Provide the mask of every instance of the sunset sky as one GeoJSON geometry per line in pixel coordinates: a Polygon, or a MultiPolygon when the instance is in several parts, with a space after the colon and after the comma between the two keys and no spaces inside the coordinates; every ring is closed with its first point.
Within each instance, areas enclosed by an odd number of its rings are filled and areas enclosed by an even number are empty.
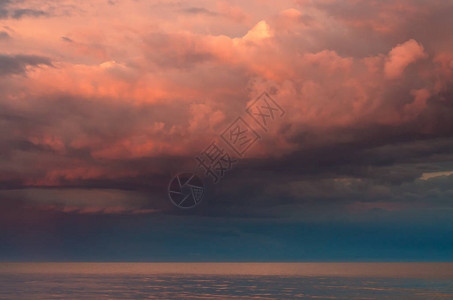
{"type": "Polygon", "coordinates": [[[447,0],[219,0],[209,1],[149,0],[0,0],[0,261],[422,261],[453,261],[453,1],[447,0]],[[177,172],[192,170],[197,164],[196,157],[214,141],[241,115],[261,137],[216,185],[207,177],[203,178],[207,188],[201,206],[190,210],[179,210],[170,203],[167,193],[168,183],[177,172]],[[247,117],[246,109],[262,93],[267,93],[286,112],[265,131],[247,117]]]}

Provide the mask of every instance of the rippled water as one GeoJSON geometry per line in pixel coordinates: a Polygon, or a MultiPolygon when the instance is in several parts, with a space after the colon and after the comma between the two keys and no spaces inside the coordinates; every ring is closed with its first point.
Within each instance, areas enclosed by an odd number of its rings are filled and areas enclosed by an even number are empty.
{"type": "Polygon", "coordinates": [[[441,267],[421,268],[424,272],[414,272],[415,277],[403,272],[389,263],[386,268],[380,267],[379,276],[361,276],[359,271],[364,268],[368,270],[371,265],[365,267],[347,264],[325,264],[318,268],[316,264],[297,264],[299,268],[294,268],[294,264],[136,264],[26,264],[0,266],[0,299],[453,299],[453,279],[448,271],[452,265],[441,267]],[[285,275],[285,266],[290,275],[285,275]],[[271,275],[272,270],[279,275],[271,275]],[[224,268],[226,274],[220,274],[224,268]],[[342,268],[345,275],[340,275],[342,268]],[[297,269],[299,274],[293,274],[297,269]],[[388,270],[384,275],[383,270],[388,270]]]}

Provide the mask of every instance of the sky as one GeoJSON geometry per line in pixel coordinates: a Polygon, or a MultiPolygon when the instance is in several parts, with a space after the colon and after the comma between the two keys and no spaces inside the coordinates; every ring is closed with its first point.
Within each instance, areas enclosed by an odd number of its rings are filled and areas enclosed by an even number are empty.
{"type": "Polygon", "coordinates": [[[63,0],[0,0],[0,261],[453,261],[453,36],[453,0],[389,0],[250,0],[246,1],[108,0],[81,1],[63,0]],[[180,172],[195,172],[205,187],[202,203],[192,209],[178,209],[169,201],[169,182],[180,172]],[[220,148],[230,167],[216,179],[198,160],[215,147],[220,148]],[[240,122],[250,135],[232,142],[233,130],[240,122]]]}

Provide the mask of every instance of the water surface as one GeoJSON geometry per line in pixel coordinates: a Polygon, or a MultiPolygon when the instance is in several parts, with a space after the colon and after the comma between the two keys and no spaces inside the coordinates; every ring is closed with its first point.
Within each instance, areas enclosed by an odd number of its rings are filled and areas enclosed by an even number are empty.
{"type": "Polygon", "coordinates": [[[134,263],[1,263],[0,268],[0,299],[453,299],[453,264],[409,263],[402,264],[324,263],[134,263]]]}

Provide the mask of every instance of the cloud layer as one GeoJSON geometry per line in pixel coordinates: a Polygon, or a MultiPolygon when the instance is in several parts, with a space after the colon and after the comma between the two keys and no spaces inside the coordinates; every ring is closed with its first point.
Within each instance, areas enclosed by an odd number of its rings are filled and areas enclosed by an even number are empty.
{"type": "Polygon", "coordinates": [[[19,202],[43,209],[51,208],[69,213],[100,212],[166,211],[169,207],[165,192],[171,174],[194,167],[194,157],[209,145],[238,116],[244,114],[247,105],[265,90],[287,111],[285,117],[268,132],[260,132],[263,138],[221,183],[212,188],[210,204],[200,211],[204,214],[256,214],[308,218],[303,212],[310,206],[321,216],[334,208],[349,214],[377,211],[392,212],[419,209],[451,211],[453,156],[453,89],[453,41],[446,27],[451,29],[453,6],[449,1],[281,1],[277,3],[270,1],[195,1],[189,5],[174,1],[97,1],[88,2],[36,1],[0,1],[0,16],[3,26],[0,36],[0,172],[1,202],[19,202]],[[84,194],[84,189],[109,190],[96,205],[87,205],[86,199],[97,193],[84,194]],[[57,191],[58,197],[48,196],[48,189],[57,191]],[[23,195],[31,187],[34,192],[23,195]],[[79,199],[74,189],[80,190],[79,199]]]}

